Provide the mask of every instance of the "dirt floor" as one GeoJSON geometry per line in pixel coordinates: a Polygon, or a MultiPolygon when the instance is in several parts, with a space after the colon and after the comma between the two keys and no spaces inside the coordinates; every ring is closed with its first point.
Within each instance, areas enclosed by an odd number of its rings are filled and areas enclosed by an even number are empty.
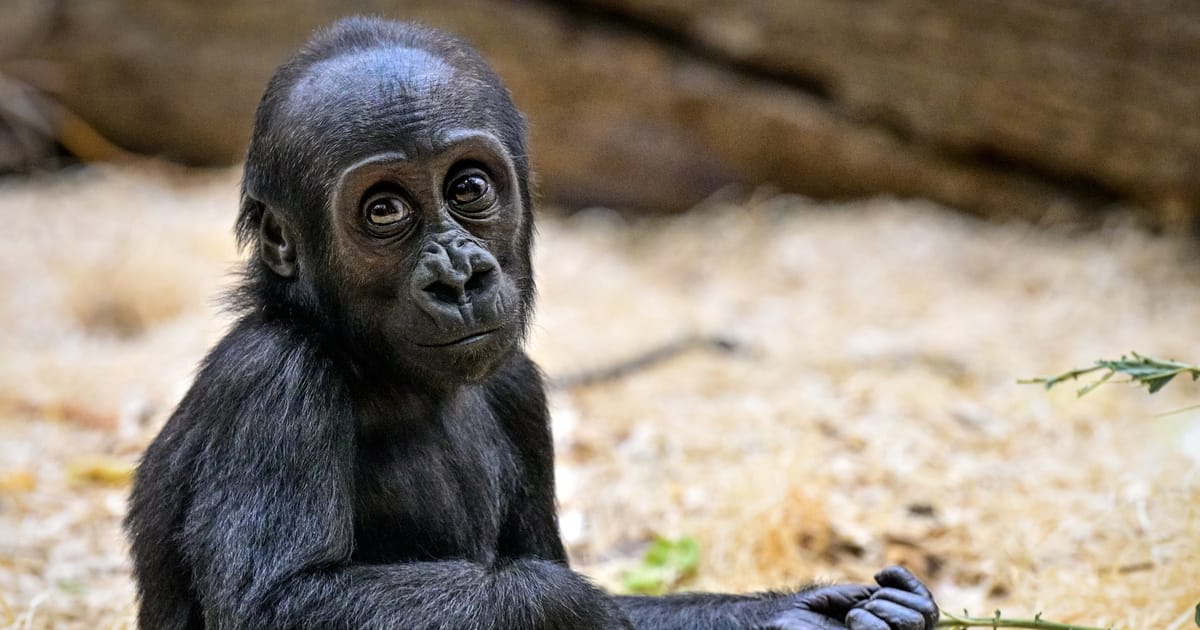
{"type": "MultiPolygon", "coordinates": [[[[720,334],[741,344],[737,353],[696,350],[629,377],[553,393],[563,528],[577,567],[614,590],[655,536],[695,537],[703,551],[699,571],[682,589],[745,590],[819,580],[865,580],[887,563],[904,562],[931,584],[946,610],[1028,616],[1132,630],[1190,629],[1200,587],[1200,410],[1158,415],[1200,403],[1200,385],[1178,382],[1152,397],[1127,385],[1110,385],[1077,400],[1070,386],[1053,392],[1015,382],[1131,351],[1200,362],[1200,253],[1186,243],[1146,234],[1122,219],[1097,232],[1067,233],[978,222],[926,203],[879,200],[833,205],[780,196],[738,207],[715,206],[685,216],[630,223],[604,210],[541,218],[537,257],[541,298],[529,350],[551,376],[570,375],[690,335],[720,334]]],[[[0,187],[0,628],[129,628],[134,603],[120,527],[130,467],[189,383],[197,360],[227,325],[215,301],[237,261],[231,230],[237,199],[236,173],[182,174],[146,168],[102,169],[0,187]]]]}

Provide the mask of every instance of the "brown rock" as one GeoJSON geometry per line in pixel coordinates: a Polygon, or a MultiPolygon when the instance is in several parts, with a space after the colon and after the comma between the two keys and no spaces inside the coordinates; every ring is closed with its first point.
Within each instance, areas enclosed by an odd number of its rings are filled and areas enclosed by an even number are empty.
{"type": "Polygon", "coordinates": [[[106,136],[126,148],[195,164],[225,164],[241,159],[253,110],[269,74],[315,27],[352,12],[420,20],[458,32],[484,51],[531,119],[533,159],[546,197],[573,206],[596,204],[661,209],[684,209],[730,184],[748,187],[764,184],[821,197],[886,193],[924,197],[989,215],[1047,217],[1128,198],[1194,217],[1200,190],[1192,175],[1200,163],[1200,70],[1190,62],[1200,50],[1200,10],[1185,3],[1102,3],[1079,0],[966,3],[912,0],[769,2],[657,0],[589,0],[584,3],[448,0],[412,0],[400,12],[392,2],[332,0],[283,3],[93,0],[57,3],[52,26],[0,66],[0,71],[37,84],[106,136]]]}

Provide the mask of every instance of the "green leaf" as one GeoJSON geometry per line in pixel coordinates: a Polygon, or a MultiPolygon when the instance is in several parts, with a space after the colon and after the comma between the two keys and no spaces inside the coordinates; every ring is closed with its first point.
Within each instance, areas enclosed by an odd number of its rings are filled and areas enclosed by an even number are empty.
{"type": "Polygon", "coordinates": [[[74,595],[82,594],[86,589],[83,583],[75,580],[65,579],[57,580],[57,585],[63,592],[74,595]]]}
{"type": "Polygon", "coordinates": [[[1195,618],[1195,622],[1198,628],[1199,626],[1200,628],[1200,603],[1198,603],[1196,607],[1195,618]]]}
{"type": "Polygon", "coordinates": [[[692,537],[685,537],[675,540],[660,538],[655,539],[643,557],[641,564],[626,571],[622,577],[622,583],[627,592],[646,594],[661,594],[678,584],[682,580],[695,574],[699,564],[700,554],[699,544],[692,537]]]}
{"type": "Polygon", "coordinates": [[[660,568],[639,566],[628,570],[622,575],[622,585],[627,592],[643,594],[659,594],[664,591],[670,576],[660,568]]]}
{"type": "Polygon", "coordinates": [[[1144,383],[1148,386],[1149,393],[1153,394],[1157,392],[1174,378],[1175,374],[1174,374],[1164,376],[1144,379],[1144,383]]]}
{"type": "Polygon", "coordinates": [[[647,552],[644,561],[655,566],[672,567],[687,571],[694,570],[698,565],[700,552],[698,543],[692,538],[684,537],[674,541],[658,537],[647,552]]]}

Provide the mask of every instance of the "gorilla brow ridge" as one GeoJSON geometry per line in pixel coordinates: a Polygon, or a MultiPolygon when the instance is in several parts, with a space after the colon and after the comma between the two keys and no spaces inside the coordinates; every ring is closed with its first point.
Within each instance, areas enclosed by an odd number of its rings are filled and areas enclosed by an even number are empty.
{"type": "MultiPolygon", "coordinates": [[[[309,124],[280,125],[280,118],[287,116],[296,86],[321,62],[374,50],[405,48],[422,51],[446,64],[460,81],[464,79],[507,95],[507,91],[483,58],[462,40],[449,34],[416,24],[401,24],[372,17],[356,16],[339,20],[329,27],[318,31],[310,42],[290,61],[280,67],[270,81],[256,113],[256,128],[265,131],[263,141],[253,137],[248,153],[242,187],[242,204],[235,226],[236,239],[240,250],[257,240],[263,210],[260,202],[287,205],[297,205],[294,201],[312,198],[328,199],[330,192],[325,184],[318,190],[293,192],[290,199],[262,199],[261,190],[290,190],[285,182],[275,181],[278,173],[309,174],[303,180],[324,182],[326,178],[312,177],[311,171],[329,167],[323,158],[337,152],[335,147],[313,154],[302,150],[309,139],[298,137],[309,124]],[[266,146],[276,150],[266,155],[266,146]]],[[[522,171],[527,170],[524,147],[509,147],[522,171]]],[[[523,137],[525,122],[518,120],[518,130],[501,129],[502,137],[523,137]]]]}

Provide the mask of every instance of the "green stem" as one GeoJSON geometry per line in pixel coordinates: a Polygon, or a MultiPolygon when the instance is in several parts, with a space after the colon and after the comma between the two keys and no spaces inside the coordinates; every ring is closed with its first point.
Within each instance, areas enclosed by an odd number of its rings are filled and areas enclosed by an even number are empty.
{"type": "Polygon", "coordinates": [[[968,628],[1009,628],[1047,630],[1111,630],[1111,629],[1065,624],[1040,619],[1040,613],[1033,619],[1002,619],[998,610],[994,617],[975,617],[961,616],[943,611],[936,627],[960,630],[968,628]]]}

